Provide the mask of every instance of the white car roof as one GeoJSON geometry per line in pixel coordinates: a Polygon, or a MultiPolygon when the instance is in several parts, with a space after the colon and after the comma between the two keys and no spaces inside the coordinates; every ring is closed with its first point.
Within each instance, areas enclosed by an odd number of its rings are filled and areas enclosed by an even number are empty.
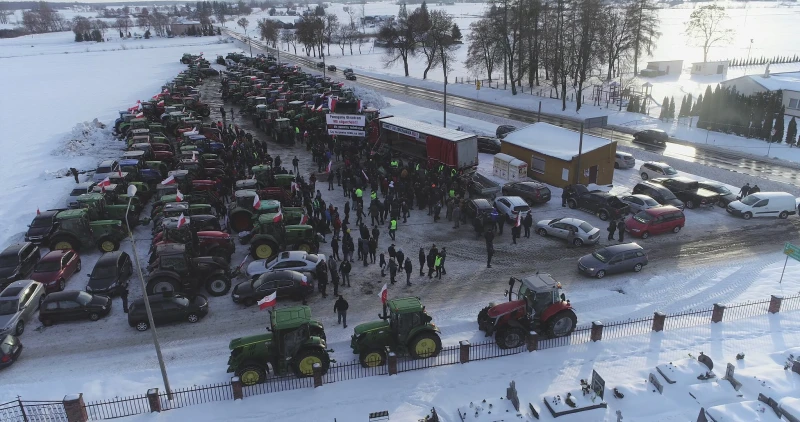
{"type": "Polygon", "coordinates": [[[307,257],[307,252],[301,251],[287,251],[279,253],[277,261],[292,260],[303,260],[307,257]]]}

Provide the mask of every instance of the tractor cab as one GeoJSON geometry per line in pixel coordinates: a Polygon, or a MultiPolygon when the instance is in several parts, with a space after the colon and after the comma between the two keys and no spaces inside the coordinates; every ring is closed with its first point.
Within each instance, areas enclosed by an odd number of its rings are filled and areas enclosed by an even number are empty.
{"type": "Polygon", "coordinates": [[[174,184],[162,185],[164,184],[158,184],[156,187],[156,198],[159,198],[161,201],[164,196],[171,195],[177,195],[177,186],[174,184]]]}
{"type": "Polygon", "coordinates": [[[120,169],[124,172],[132,173],[135,177],[139,172],[143,167],[141,161],[133,159],[125,159],[119,161],[120,169]]]}
{"type": "Polygon", "coordinates": [[[106,203],[105,197],[99,193],[87,193],[81,195],[76,198],[78,208],[86,210],[86,216],[91,220],[99,220],[104,215],[106,203]]]}
{"type": "Polygon", "coordinates": [[[537,314],[541,314],[548,308],[555,303],[565,302],[569,303],[561,289],[561,284],[555,281],[550,274],[536,274],[520,279],[512,276],[509,281],[508,297],[510,301],[515,300],[511,298],[514,294],[519,299],[525,299],[528,308],[532,309],[537,314]],[[520,284],[517,292],[512,291],[516,282],[520,284]]]}
{"type": "Polygon", "coordinates": [[[235,191],[244,190],[257,190],[260,186],[259,181],[252,179],[244,179],[242,180],[237,180],[235,183],[235,191]]]}
{"type": "Polygon", "coordinates": [[[271,169],[270,165],[261,164],[252,167],[251,172],[254,176],[256,180],[257,180],[261,183],[266,186],[268,183],[269,176],[271,169]]]}
{"type": "Polygon", "coordinates": [[[151,147],[146,150],[138,150],[140,149],[125,151],[123,154],[122,159],[135,159],[141,161],[142,163],[149,160],[153,158],[152,148],[151,147]]]}

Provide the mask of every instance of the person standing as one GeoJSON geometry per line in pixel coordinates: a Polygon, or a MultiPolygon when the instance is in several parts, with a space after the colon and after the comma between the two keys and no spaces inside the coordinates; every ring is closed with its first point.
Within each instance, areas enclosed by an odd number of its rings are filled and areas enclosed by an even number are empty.
{"type": "Polygon", "coordinates": [[[617,226],[617,222],[614,220],[610,220],[609,223],[607,230],[608,232],[608,236],[607,240],[609,241],[613,241],[614,240],[614,236],[617,226]]]}
{"type": "Polygon", "coordinates": [[[442,272],[442,258],[441,254],[440,254],[435,257],[434,264],[436,276],[439,280],[441,280],[442,272]]]}
{"type": "Polygon", "coordinates": [[[378,228],[376,224],[373,228],[371,233],[373,238],[375,239],[376,243],[379,241],[380,230],[378,228]]]}
{"type": "Polygon", "coordinates": [[[396,240],[397,222],[396,218],[392,218],[389,224],[389,234],[392,240],[396,240]]]}
{"type": "Polygon", "coordinates": [[[340,281],[340,276],[339,278],[338,269],[335,260],[331,258],[329,268],[331,280],[333,287],[333,292],[334,296],[338,296],[338,289],[340,281]]]}
{"type": "Polygon", "coordinates": [[[511,233],[512,231],[512,244],[517,244],[516,239],[520,238],[521,227],[515,224],[512,228],[511,233]]]}
{"type": "Polygon", "coordinates": [[[459,228],[460,224],[461,210],[457,202],[456,203],[453,209],[452,216],[455,223],[454,227],[452,228],[459,228]]]}
{"type": "Polygon", "coordinates": [[[620,219],[617,226],[618,233],[619,239],[618,237],[619,242],[623,242],[624,238],[624,234],[626,229],[626,227],[625,223],[623,219],[620,219]]]}
{"type": "Polygon", "coordinates": [[[533,212],[529,211],[528,212],[522,222],[522,223],[524,230],[524,235],[526,238],[530,238],[531,228],[533,222],[532,217],[532,213],[533,212]]]}
{"type": "Polygon", "coordinates": [[[325,261],[321,261],[316,268],[316,273],[319,290],[323,297],[323,298],[327,298],[328,269],[327,265],[325,261]]]}
{"type": "Polygon", "coordinates": [[[121,301],[122,299],[123,312],[127,314],[128,312],[128,287],[126,284],[121,290],[119,296],[120,294],[121,301]]]}
{"type": "Polygon", "coordinates": [[[297,175],[299,174],[299,160],[297,156],[295,156],[292,161],[293,168],[294,170],[294,174],[297,175]]]}
{"type": "Polygon", "coordinates": [[[751,192],[751,188],[749,183],[746,183],[740,190],[739,195],[739,199],[741,199],[745,197],[751,192]]]}
{"type": "Polygon", "coordinates": [[[426,260],[426,256],[424,250],[424,248],[420,247],[418,257],[420,273],[420,276],[424,276],[424,268],[426,260]]]}
{"type": "Polygon", "coordinates": [[[435,249],[436,248],[432,248],[429,252],[427,257],[427,261],[428,273],[429,279],[432,278],[433,274],[435,271],[435,264],[438,254],[435,249]]]}
{"type": "Polygon", "coordinates": [[[760,191],[760,189],[756,183],[749,192],[749,194],[753,194],[761,192],[760,191]]]}
{"type": "Polygon", "coordinates": [[[328,191],[330,191],[334,190],[333,184],[334,180],[334,173],[329,171],[328,174],[328,191]]]}
{"type": "Polygon", "coordinates": [[[369,253],[370,259],[370,263],[374,263],[376,262],[377,242],[375,238],[371,237],[368,242],[369,253]]]}
{"type": "Polygon", "coordinates": [[[576,231],[574,227],[571,226],[568,228],[567,243],[568,248],[572,248],[577,245],[575,245],[576,231]]]}
{"type": "Polygon", "coordinates": [[[570,198],[569,187],[570,186],[567,186],[562,189],[561,201],[562,199],[562,207],[566,207],[567,205],[568,199],[570,198]]]}
{"type": "Polygon", "coordinates": [[[486,245],[487,249],[487,268],[492,268],[491,263],[491,262],[494,252],[493,244],[488,242],[487,243],[486,245]]]}
{"type": "Polygon", "coordinates": [[[386,262],[385,255],[382,251],[379,256],[379,264],[381,271],[381,277],[385,277],[385,271],[387,263],[386,262]]]}
{"type": "Polygon", "coordinates": [[[332,252],[332,257],[338,260],[340,260],[339,251],[339,241],[337,237],[333,237],[330,244],[331,244],[332,252]]]}
{"type": "Polygon", "coordinates": [[[388,263],[390,279],[391,284],[395,284],[396,282],[396,276],[398,268],[398,264],[394,258],[390,258],[388,263]]]}
{"type": "Polygon", "coordinates": [[[343,323],[343,328],[347,328],[347,324],[346,319],[349,306],[348,302],[344,299],[342,295],[339,295],[334,305],[334,311],[337,315],[338,318],[337,325],[343,323]]]}
{"type": "Polygon", "coordinates": [[[407,277],[407,286],[411,286],[412,284],[410,281],[410,277],[413,270],[412,263],[410,257],[406,257],[404,264],[404,269],[406,273],[407,277]]]}
{"type": "Polygon", "coordinates": [[[73,167],[74,168],[70,168],[70,172],[74,178],[76,184],[80,183],[79,182],[79,173],[77,169],[73,167]]]}
{"type": "Polygon", "coordinates": [[[440,251],[439,255],[441,258],[441,274],[446,275],[445,263],[447,254],[446,247],[442,247],[441,251],[440,251]]]}
{"type": "Polygon", "coordinates": [[[347,260],[343,260],[339,266],[339,270],[341,274],[342,278],[342,286],[351,287],[350,280],[350,272],[352,267],[351,263],[347,260]]]}
{"type": "Polygon", "coordinates": [[[396,254],[396,258],[398,265],[402,266],[404,262],[405,258],[404,251],[403,253],[402,248],[398,248],[396,254]]]}
{"type": "Polygon", "coordinates": [[[221,116],[223,124],[223,126],[227,126],[226,113],[226,111],[222,105],[219,109],[221,116]]]}

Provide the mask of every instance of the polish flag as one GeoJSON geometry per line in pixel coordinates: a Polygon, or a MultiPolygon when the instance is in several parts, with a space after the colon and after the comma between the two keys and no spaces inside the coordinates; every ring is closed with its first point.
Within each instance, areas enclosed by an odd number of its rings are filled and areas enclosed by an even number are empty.
{"type": "Polygon", "coordinates": [[[254,198],[253,204],[253,208],[256,210],[259,210],[261,205],[261,202],[259,196],[256,194],[254,198]]]}
{"type": "Polygon", "coordinates": [[[121,169],[118,169],[118,175],[119,177],[123,177],[123,175],[121,169]]]}
{"type": "Polygon", "coordinates": [[[178,202],[182,202],[184,198],[184,195],[178,190],[177,189],[176,197],[176,201],[178,202]]]}
{"type": "Polygon", "coordinates": [[[334,96],[330,96],[329,98],[328,96],[328,107],[331,112],[332,112],[335,110],[335,106],[338,100],[338,98],[334,96]]]}
{"type": "Polygon", "coordinates": [[[136,114],[135,117],[138,118],[144,117],[144,113],[142,112],[140,112],[136,114]]]}
{"type": "Polygon", "coordinates": [[[179,216],[179,217],[177,225],[177,228],[181,228],[182,226],[186,224],[187,221],[186,218],[183,213],[179,216]]]}
{"type": "Polygon", "coordinates": [[[308,223],[308,215],[303,215],[303,216],[300,222],[300,225],[304,225],[308,223]]]}
{"type": "Polygon", "coordinates": [[[165,103],[163,99],[159,101],[158,101],[157,105],[158,107],[162,107],[165,106],[165,103]]]}
{"type": "Polygon", "coordinates": [[[290,187],[291,187],[291,191],[294,192],[298,190],[298,186],[296,182],[292,181],[290,187]]]}
{"type": "Polygon", "coordinates": [[[197,162],[198,161],[197,156],[197,151],[192,151],[192,160],[193,162],[197,162]]]}
{"type": "Polygon", "coordinates": [[[362,109],[362,101],[359,99],[357,102],[357,107],[356,109],[359,113],[362,109]]]}
{"type": "Polygon", "coordinates": [[[519,212],[518,211],[517,216],[515,223],[515,227],[520,227],[521,223],[521,212],[519,212]]]}
{"type": "Polygon", "coordinates": [[[331,160],[327,166],[326,171],[326,173],[331,173],[332,165],[333,161],[331,160]]]}
{"type": "Polygon", "coordinates": [[[276,291],[271,294],[265,297],[257,302],[259,306],[260,310],[264,310],[268,308],[274,307],[276,304],[276,295],[277,291],[276,291]]]}
{"type": "Polygon", "coordinates": [[[107,176],[105,179],[98,183],[98,186],[105,187],[110,185],[111,183],[109,178],[107,176]]]}
{"type": "Polygon", "coordinates": [[[280,208],[278,213],[277,213],[273,219],[273,222],[277,223],[278,222],[282,221],[283,217],[282,208],[280,208]]]}
{"type": "Polygon", "coordinates": [[[162,180],[161,184],[164,185],[170,185],[175,183],[175,179],[173,175],[170,175],[170,176],[163,180],[162,180]]]}
{"type": "Polygon", "coordinates": [[[382,304],[386,304],[386,303],[388,299],[388,291],[387,284],[384,284],[379,294],[382,304]]]}
{"type": "Polygon", "coordinates": [[[40,215],[40,210],[37,206],[37,215],[40,215]]]}

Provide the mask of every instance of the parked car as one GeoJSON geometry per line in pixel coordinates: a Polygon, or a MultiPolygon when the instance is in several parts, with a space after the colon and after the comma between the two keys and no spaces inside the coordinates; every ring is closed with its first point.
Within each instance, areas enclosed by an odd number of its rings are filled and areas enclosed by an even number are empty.
{"type": "Polygon", "coordinates": [[[737,195],[732,192],[723,184],[718,182],[710,181],[699,181],[698,183],[700,187],[709,190],[718,194],[719,196],[717,204],[722,207],[726,207],[731,202],[737,200],[737,195]]]}
{"type": "Polygon", "coordinates": [[[55,230],[55,218],[59,211],[57,210],[48,210],[37,213],[30,225],[25,235],[25,241],[30,242],[37,245],[48,244],[50,237],[55,230]]]}
{"type": "Polygon", "coordinates": [[[81,270],[82,264],[80,257],[76,251],[69,249],[64,250],[54,250],[47,253],[35,266],[30,278],[43,284],[47,293],[64,290],[67,280],[81,270]]]}
{"type": "Polygon", "coordinates": [[[75,185],[69,195],[66,201],[66,206],[69,208],[77,208],[79,207],[77,199],[80,195],[84,194],[91,193],[93,188],[97,184],[94,182],[82,182],[75,185]]]}
{"type": "Polygon", "coordinates": [[[69,291],[58,292],[47,295],[40,306],[39,317],[40,322],[45,326],[50,326],[57,322],[73,320],[88,319],[92,321],[96,321],[110,313],[112,302],[108,296],[99,295],[95,295],[82,291],[73,290],[69,291]]]}
{"type": "Polygon", "coordinates": [[[499,153],[501,148],[501,141],[496,138],[479,136],[477,139],[477,143],[478,151],[486,153],[495,154],[499,153]]]}
{"type": "Polygon", "coordinates": [[[581,257],[578,262],[578,268],[581,273],[600,279],[609,274],[619,273],[629,271],[639,272],[648,262],[648,258],[642,247],[635,243],[624,243],[601,248],[591,254],[581,257]]]}
{"type": "Polygon", "coordinates": [[[321,69],[322,68],[326,67],[325,66],[324,62],[320,61],[315,63],[316,67],[321,69]]]}
{"type": "Polygon", "coordinates": [[[9,366],[15,362],[19,357],[23,349],[23,345],[18,338],[12,335],[8,335],[3,338],[0,344],[0,368],[4,368],[9,366]]]}
{"type": "Polygon", "coordinates": [[[517,130],[517,127],[510,125],[500,125],[496,130],[496,138],[503,139],[507,134],[516,130],[517,130]]]}
{"type": "Polygon", "coordinates": [[[670,232],[677,233],[685,226],[685,216],[683,211],[671,206],[662,206],[660,207],[647,209],[639,212],[633,216],[627,218],[625,222],[626,229],[632,236],[647,239],[652,235],[670,232]]]}
{"type": "Polygon", "coordinates": [[[635,159],[633,155],[628,153],[617,151],[615,155],[615,163],[614,165],[615,169],[627,169],[635,167],[635,159]]]}
{"type": "Polygon", "coordinates": [[[654,162],[650,161],[652,162],[647,162],[641,165],[640,170],[642,180],[647,180],[651,178],[669,178],[677,176],[678,172],[673,168],[667,164],[660,162],[654,162]]]}
{"type": "Polygon", "coordinates": [[[25,325],[32,319],[39,307],[45,292],[44,286],[39,282],[31,280],[20,280],[11,284],[0,293],[0,337],[10,334],[17,336],[22,335],[25,329],[25,325]]]}
{"type": "Polygon", "coordinates": [[[551,190],[544,184],[539,182],[528,181],[524,182],[509,182],[502,186],[502,195],[507,196],[519,196],[530,205],[547,203],[551,198],[551,190]]]}
{"type": "Polygon", "coordinates": [[[40,259],[41,255],[39,247],[30,242],[12,244],[0,253],[0,289],[4,288],[9,284],[17,280],[28,278],[33,269],[40,259]]]}
{"type": "Polygon", "coordinates": [[[328,65],[327,68],[328,71],[336,71],[337,69],[338,68],[334,65],[328,65]]]}
{"type": "Polygon", "coordinates": [[[354,72],[352,68],[344,68],[342,72],[346,75],[351,74],[355,73],[354,72]]]}
{"type": "Polygon", "coordinates": [[[489,201],[485,199],[480,198],[467,201],[465,208],[463,211],[467,217],[474,219],[479,215],[489,216],[493,212],[495,212],[495,209],[489,201]]]}
{"type": "Polygon", "coordinates": [[[795,197],[789,193],[779,192],[759,192],[754,194],[751,194],[740,200],[734,201],[728,204],[726,211],[735,216],[740,216],[746,220],[748,220],[753,217],[776,217],[784,219],[797,213],[795,197]]]}
{"type": "Polygon", "coordinates": [[[648,129],[637,132],[634,136],[633,142],[659,147],[665,147],[669,137],[665,131],[658,129],[648,129]]]}
{"type": "Polygon", "coordinates": [[[600,230],[594,227],[590,224],[582,220],[574,218],[558,218],[550,220],[542,220],[537,223],[536,232],[543,237],[552,236],[567,240],[570,230],[575,232],[573,243],[576,246],[596,244],[599,240],[600,234],[600,230]]]}
{"type": "Polygon", "coordinates": [[[98,183],[102,181],[112,173],[118,172],[120,168],[118,161],[114,160],[105,160],[99,164],[95,171],[92,181],[98,183]]]}
{"type": "Polygon", "coordinates": [[[633,191],[632,189],[633,194],[640,194],[649,196],[661,205],[670,205],[682,210],[685,208],[685,204],[680,200],[667,188],[659,184],[648,181],[643,181],[634,186],[633,191]]]}
{"type": "Polygon", "coordinates": [[[589,191],[586,186],[579,184],[574,184],[564,188],[568,193],[567,205],[572,209],[579,209],[598,216],[601,220],[606,221],[609,219],[617,219],[622,217],[629,213],[630,208],[617,197],[608,192],[597,190],[589,191]]]}
{"type": "Polygon", "coordinates": [[[524,219],[530,211],[530,207],[521,197],[515,196],[502,196],[494,199],[494,206],[497,211],[507,219],[507,221],[512,222],[516,221],[519,213],[519,219],[524,219]]]}
{"type": "Polygon", "coordinates": [[[697,207],[713,207],[718,201],[719,194],[700,187],[698,182],[692,179],[684,177],[674,177],[672,178],[660,178],[650,179],[651,182],[660,184],[668,189],[679,199],[684,202],[686,208],[693,209],[697,207]]]}
{"type": "MultiPolygon", "coordinates": [[[[206,297],[202,295],[197,295],[191,298],[170,292],[147,296],[149,301],[154,323],[159,324],[174,322],[185,321],[192,323],[196,323],[208,314],[208,301],[206,297]]],[[[139,331],[146,331],[150,326],[144,303],[144,298],[140,298],[133,301],[129,307],[128,316],[128,322],[130,326],[135,328],[139,331]]]]}
{"type": "Polygon", "coordinates": [[[103,254],[98,260],[90,274],[88,274],[89,280],[86,287],[87,292],[95,294],[102,294],[110,296],[117,294],[128,286],[128,280],[132,274],[132,264],[130,256],[126,252],[118,251],[103,254]]]}
{"type": "Polygon", "coordinates": [[[288,298],[305,302],[305,298],[313,292],[313,287],[306,276],[297,271],[285,270],[271,272],[262,274],[250,280],[241,283],[234,287],[232,294],[232,298],[235,303],[240,303],[246,306],[253,305],[263,298],[277,291],[277,298],[288,298]]]}
{"type": "Polygon", "coordinates": [[[278,254],[270,260],[263,259],[251,262],[246,269],[246,274],[250,279],[264,273],[279,270],[290,270],[305,273],[314,273],[318,264],[322,261],[326,261],[325,254],[312,254],[302,251],[286,251],[278,254]]]}
{"type": "Polygon", "coordinates": [[[634,214],[647,209],[662,206],[652,198],[646,195],[642,194],[634,194],[632,195],[628,195],[620,198],[620,200],[628,205],[634,214]]]}
{"type": "Polygon", "coordinates": [[[346,80],[356,81],[357,79],[355,74],[353,73],[345,73],[345,76],[346,80]]]}

